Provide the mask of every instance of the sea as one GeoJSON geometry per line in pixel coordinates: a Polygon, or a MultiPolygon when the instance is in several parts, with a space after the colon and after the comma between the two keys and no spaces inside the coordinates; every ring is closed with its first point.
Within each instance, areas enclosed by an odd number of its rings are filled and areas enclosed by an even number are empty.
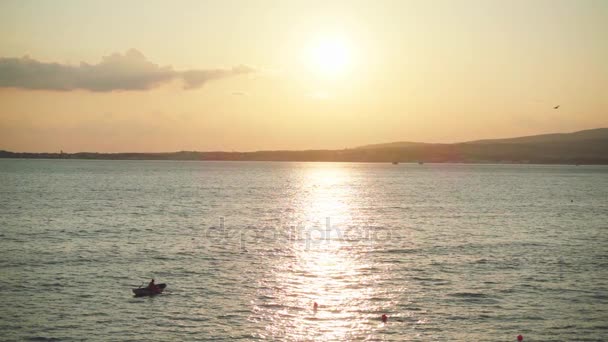
{"type": "Polygon", "coordinates": [[[1,159],[0,168],[0,341],[257,341],[516,341],[519,335],[526,341],[608,341],[608,166],[345,163],[53,160],[1,159]],[[162,295],[134,298],[132,291],[153,279],[168,286],[162,295]]]}

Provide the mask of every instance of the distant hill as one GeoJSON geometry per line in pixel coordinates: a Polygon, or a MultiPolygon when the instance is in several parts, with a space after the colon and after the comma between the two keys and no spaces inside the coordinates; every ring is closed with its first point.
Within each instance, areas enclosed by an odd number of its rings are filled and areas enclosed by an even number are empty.
{"type": "Polygon", "coordinates": [[[568,133],[558,133],[537,135],[502,139],[490,139],[465,142],[471,144],[483,144],[506,143],[511,144],[534,143],[544,143],[551,142],[549,143],[570,142],[596,140],[603,140],[608,139],[608,128],[598,128],[568,133]]]}
{"type": "MultiPolygon", "coordinates": [[[[489,139],[470,141],[455,144],[511,144],[534,143],[555,142],[553,143],[564,142],[585,141],[587,140],[608,139],[608,128],[599,128],[567,133],[555,133],[511,138],[499,139],[489,139]]],[[[435,144],[416,142],[399,141],[387,143],[373,144],[356,147],[359,149],[373,149],[396,148],[412,147],[428,145],[436,145],[440,146],[451,145],[449,144],[435,144]]]]}
{"type": "MultiPolygon", "coordinates": [[[[413,142],[401,141],[399,142],[383,143],[377,144],[363,145],[365,146],[356,147],[356,149],[373,149],[394,148],[407,148],[417,146],[428,145],[432,145],[430,144],[418,142],[413,142]]],[[[441,144],[435,144],[438,145],[443,145],[441,144]]]]}
{"type": "Polygon", "coordinates": [[[525,163],[548,164],[608,164],[608,128],[600,128],[571,133],[548,134],[515,138],[483,140],[451,144],[433,144],[409,142],[397,142],[385,144],[368,145],[352,149],[334,150],[231,152],[208,152],[186,151],[166,153],[98,153],[84,152],[67,154],[63,153],[18,153],[0,150],[0,158],[21,158],[131,160],[214,160],[237,161],[312,161],[335,162],[395,162],[478,163],[525,163]]]}
{"type": "Polygon", "coordinates": [[[432,144],[409,142],[398,142],[363,146],[359,149],[372,150],[378,155],[392,155],[394,161],[407,161],[412,162],[417,160],[431,162],[499,163],[554,163],[577,164],[608,164],[608,128],[600,128],[568,133],[560,133],[548,134],[502,139],[490,139],[448,144],[432,144]]]}

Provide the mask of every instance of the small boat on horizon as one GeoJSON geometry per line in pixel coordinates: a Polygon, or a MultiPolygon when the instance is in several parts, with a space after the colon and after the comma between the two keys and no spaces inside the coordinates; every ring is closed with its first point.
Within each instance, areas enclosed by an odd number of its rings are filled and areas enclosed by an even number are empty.
{"type": "Polygon", "coordinates": [[[396,161],[393,161],[392,163],[393,165],[397,165],[400,164],[396,161]]]}

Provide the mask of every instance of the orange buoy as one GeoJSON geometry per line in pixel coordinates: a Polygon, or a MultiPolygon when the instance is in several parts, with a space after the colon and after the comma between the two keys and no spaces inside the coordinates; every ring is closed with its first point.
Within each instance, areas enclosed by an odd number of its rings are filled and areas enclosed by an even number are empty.
{"type": "Polygon", "coordinates": [[[314,302],[313,307],[313,308],[316,312],[318,308],[318,303],[316,302],[314,302]]]}
{"type": "Polygon", "coordinates": [[[522,335],[518,335],[517,338],[518,341],[523,341],[523,336],[522,335]]]}
{"type": "Polygon", "coordinates": [[[388,319],[388,318],[386,314],[384,314],[381,316],[382,322],[386,323],[388,319]]]}

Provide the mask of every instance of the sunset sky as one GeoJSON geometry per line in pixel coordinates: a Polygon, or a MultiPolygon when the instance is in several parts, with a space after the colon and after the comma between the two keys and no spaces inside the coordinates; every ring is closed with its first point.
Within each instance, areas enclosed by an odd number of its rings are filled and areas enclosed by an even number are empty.
{"type": "Polygon", "coordinates": [[[335,149],[391,141],[450,142],[556,132],[565,132],[608,126],[608,0],[490,1],[314,1],[229,0],[207,1],[5,1],[0,2],[0,150],[39,152],[67,151],[140,152],[199,150],[335,149]]]}

